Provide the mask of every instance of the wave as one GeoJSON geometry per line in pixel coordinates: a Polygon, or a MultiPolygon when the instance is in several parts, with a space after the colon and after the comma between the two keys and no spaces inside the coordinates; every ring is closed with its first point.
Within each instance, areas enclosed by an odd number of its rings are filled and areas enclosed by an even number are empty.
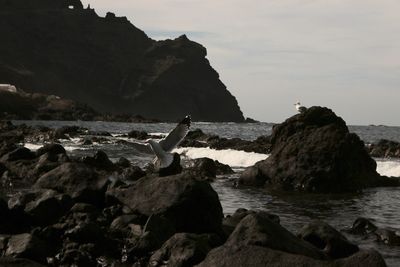
{"type": "Polygon", "coordinates": [[[400,177],[400,161],[398,160],[388,160],[376,159],[377,165],[377,172],[382,175],[389,176],[400,177]]]}
{"type": "Polygon", "coordinates": [[[217,150],[209,148],[205,148],[183,147],[185,148],[180,148],[173,150],[175,152],[186,155],[188,158],[193,159],[205,157],[215,160],[217,160],[222,163],[229,165],[232,167],[248,167],[253,165],[257,162],[266,159],[269,155],[264,154],[234,150],[230,149],[222,150],[217,150]]]}
{"type": "MultiPolygon", "coordinates": [[[[82,146],[64,145],[63,144],[64,149],[69,152],[77,150],[87,150],[90,149],[82,146]]],[[[28,143],[24,143],[24,147],[25,147],[31,150],[32,151],[36,151],[40,148],[44,146],[46,144],[40,144],[28,143]]]]}

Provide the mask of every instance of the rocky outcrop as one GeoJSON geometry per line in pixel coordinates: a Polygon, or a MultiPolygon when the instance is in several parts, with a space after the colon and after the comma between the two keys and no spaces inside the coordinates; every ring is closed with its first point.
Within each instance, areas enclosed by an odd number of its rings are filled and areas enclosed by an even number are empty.
{"type": "Polygon", "coordinates": [[[271,215],[265,213],[247,212],[242,211],[241,214],[246,214],[237,225],[235,229],[224,244],[211,250],[203,261],[197,266],[201,267],[232,266],[283,266],[352,266],[355,264],[359,266],[386,266],[385,262],[380,254],[373,250],[368,250],[354,251],[347,257],[336,260],[329,260],[327,255],[319,248],[301,239],[297,238],[277,223],[273,221],[271,215]]]}
{"type": "Polygon", "coordinates": [[[328,108],[318,107],[311,107],[304,112],[291,117],[281,124],[274,126],[271,137],[272,149],[271,155],[266,160],[258,162],[255,166],[246,169],[240,177],[239,183],[243,185],[266,186],[277,189],[315,192],[337,192],[356,191],[368,187],[384,185],[399,185],[398,180],[381,177],[376,171],[376,163],[368,154],[363,143],[356,134],[350,133],[344,121],[328,108]]]}
{"type": "Polygon", "coordinates": [[[400,143],[398,142],[383,139],[381,140],[380,140],[376,143],[368,145],[367,148],[369,152],[372,157],[387,158],[400,158],[400,143]]]}
{"type": "Polygon", "coordinates": [[[101,113],[124,114],[140,114],[147,118],[174,121],[186,114],[191,114],[195,121],[228,121],[243,122],[244,118],[236,100],[221,81],[218,74],[210,65],[206,57],[207,51],[203,46],[190,40],[184,35],[173,40],[157,41],[152,40],[142,31],[134,26],[124,17],[118,17],[111,13],[103,18],[98,16],[93,9],[83,8],[79,0],[74,1],[60,0],[16,1],[0,0],[1,14],[3,22],[0,26],[0,35],[5,37],[0,43],[0,52],[3,56],[0,61],[0,83],[12,84],[30,93],[40,93],[59,96],[63,98],[75,100],[88,105],[101,113]],[[70,4],[76,8],[69,9],[70,4]]]}

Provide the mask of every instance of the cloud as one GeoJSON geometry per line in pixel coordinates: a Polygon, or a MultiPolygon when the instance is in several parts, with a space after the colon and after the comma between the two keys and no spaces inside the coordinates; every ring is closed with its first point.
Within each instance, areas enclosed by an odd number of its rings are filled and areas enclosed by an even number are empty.
{"type": "Polygon", "coordinates": [[[293,112],[291,103],[299,98],[303,103],[331,106],[349,122],[356,124],[391,124],[400,125],[400,105],[392,106],[393,98],[400,99],[400,80],[398,60],[400,53],[400,20],[398,13],[400,2],[396,0],[237,0],[134,0],[84,0],[102,14],[110,10],[119,15],[128,17],[133,24],[143,30],[154,39],[175,38],[184,33],[207,48],[211,64],[220,74],[221,79],[237,98],[245,114],[264,121],[280,122],[293,112]],[[359,105],[360,97],[364,101],[379,108],[369,109],[359,105]]]}

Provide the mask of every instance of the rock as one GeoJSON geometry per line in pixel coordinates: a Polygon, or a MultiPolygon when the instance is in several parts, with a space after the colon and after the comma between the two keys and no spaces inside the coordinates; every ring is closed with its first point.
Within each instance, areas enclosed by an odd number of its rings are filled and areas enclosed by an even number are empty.
{"type": "Polygon", "coordinates": [[[116,164],[118,166],[124,168],[129,168],[131,166],[131,162],[127,159],[123,157],[121,157],[116,164]]]}
{"type": "Polygon", "coordinates": [[[27,233],[23,233],[25,234],[20,234],[11,236],[8,242],[7,249],[5,253],[5,256],[20,258],[25,258],[44,263],[47,255],[51,254],[51,250],[43,241],[27,233]]]}
{"type": "Polygon", "coordinates": [[[30,202],[25,205],[24,211],[31,216],[36,224],[41,225],[48,225],[54,223],[63,215],[67,212],[72,205],[72,200],[68,195],[64,195],[60,194],[55,191],[51,190],[44,190],[37,195],[36,199],[30,202]]]}
{"type": "Polygon", "coordinates": [[[74,137],[79,135],[79,134],[84,132],[84,129],[81,128],[77,126],[63,126],[63,127],[56,129],[54,134],[54,138],[59,139],[70,139],[67,137],[74,137]]]}
{"type": "MultiPolygon", "coordinates": [[[[70,104],[61,96],[86,104],[103,113],[128,114],[119,116],[109,115],[100,119],[126,119],[141,121],[141,117],[131,114],[140,114],[145,117],[171,121],[180,118],[182,114],[191,114],[196,121],[224,121],[243,122],[244,118],[236,100],[221,81],[218,74],[211,66],[206,56],[207,52],[203,46],[190,40],[184,35],[172,40],[156,41],[150,38],[141,30],[132,25],[127,19],[109,15],[105,18],[100,18],[93,9],[75,8],[71,11],[64,7],[72,1],[58,0],[27,4],[23,1],[11,1],[1,0],[0,4],[4,9],[3,22],[0,26],[0,36],[8,36],[8,42],[0,42],[0,49],[8,58],[0,60],[0,73],[3,81],[9,81],[31,92],[53,94],[58,96],[42,96],[19,107],[25,108],[23,115],[30,117],[35,101],[42,101],[49,104],[41,106],[49,112],[42,111],[40,115],[46,119],[53,118],[52,111],[61,109],[66,105],[73,107],[78,103],[70,104]],[[39,56],[36,50],[18,46],[25,43],[46,51],[39,56]],[[40,36],[25,34],[28,32],[41,32],[40,36]],[[86,38],[89,31],[92,38],[86,38]],[[168,109],[163,108],[168,105],[168,109]]],[[[69,113],[64,111],[60,119],[71,119],[78,118],[96,120],[95,113],[84,107],[69,113]]],[[[14,110],[12,104],[5,110],[5,103],[0,101],[0,112],[14,110]]]]}
{"type": "Polygon", "coordinates": [[[261,213],[251,213],[242,219],[228,239],[225,244],[227,246],[250,246],[254,245],[258,246],[267,247],[271,249],[287,252],[293,254],[297,254],[317,259],[326,259],[325,255],[317,249],[312,246],[308,243],[298,238],[284,228],[280,225],[269,219],[269,214],[261,213]]]}
{"type": "Polygon", "coordinates": [[[164,262],[168,262],[168,266],[193,266],[203,260],[209,251],[219,243],[218,237],[213,236],[205,234],[199,235],[187,233],[177,233],[164,243],[163,246],[152,255],[149,261],[149,266],[164,266],[164,262]]]}
{"type": "Polygon", "coordinates": [[[79,222],[76,226],[71,229],[67,230],[65,233],[65,237],[66,237],[75,242],[83,244],[85,243],[98,242],[103,242],[104,238],[104,234],[101,228],[98,224],[91,222],[79,222]]]}
{"type": "Polygon", "coordinates": [[[173,153],[173,161],[168,167],[164,168],[160,168],[158,171],[158,173],[160,177],[172,175],[178,174],[182,172],[182,167],[180,163],[180,155],[177,153],[173,153]]]}
{"type": "Polygon", "coordinates": [[[135,181],[145,176],[146,174],[147,173],[140,168],[141,167],[135,166],[131,166],[131,167],[124,169],[122,173],[122,177],[124,181],[128,181],[130,182],[135,181]]]}
{"type": "Polygon", "coordinates": [[[278,224],[280,223],[280,219],[279,216],[262,211],[255,211],[241,208],[236,210],[234,214],[230,215],[227,215],[223,220],[222,225],[224,233],[228,236],[233,232],[236,227],[240,222],[243,218],[250,214],[257,214],[257,213],[264,217],[266,217],[270,220],[278,224]]]}
{"type": "Polygon", "coordinates": [[[30,149],[24,147],[20,147],[9,153],[2,157],[4,158],[1,158],[5,161],[9,161],[26,160],[30,160],[34,158],[35,158],[35,154],[29,150],[30,149]]]}
{"type": "Polygon", "coordinates": [[[219,232],[221,228],[222,214],[222,208],[217,194],[207,182],[199,181],[192,177],[184,173],[179,175],[160,177],[143,177],[127,188],[120,188],[109,190],[107,193],[110,197],[114,197],[127,206],[134,212],[148,216],[157,215],[165,218],[172,222],[176,230],[180,232],[205,233],[219,232]]]}
{"type": "Polygon", "coordinates": [[[378,229],[377,228],[369,219],[365,218],[359,217],[354,222],[351,228],[348,232],[352,234],[361,235],[366,235],[370,233],[374,232],[378,229]]]}
{"type": "Polygon", "coordinates": [[[216,175],[220,175],[233,174],[234,172],[230,166],[226,164],[220,163],[218,160],[214,161],[214,162],[216,166],[216,175]]]}
{"type": "Polygon", "coordinates": [[[367,148],[369,152],[372,157],[387,158],[399,158],[400,156],[400,143],[398,142],[382,139],[376,143],[369,146],[367,146],[367,148]]]}
{"type": "Polygon", "coordinates": [[[41,176],[37,181],[34,186],[36,188],[51,189],[70,195],[75,202],[83,202],[97,204],[104,202],[104,194],[108,181],[107,177],[99,175],[86,165],[78,163],[65,163],[55,169],[41,176]]]}
{"type": "Polygon", "coordinates": [[[270,138],[273,145],[271,155],[265,160],[260,162],[246,170],[240,178],[239,183],[244,185],[265,186],[280,190],[318,192],[354,192],[367,187],[386,185],[396,185],[400,183],[396,180],[380,177],[376,170],[376,162],[370,157],[365,149],[364,144],[356,134],[350,133],[344,121],[328,108],[316,107],[310,107],[303,113],[295,115],[279,125],[275,125],[270,138]]]}
{"type": "Polygon", "coordinates": [[[1,258],[0,259],[0,266],[9,267],[43,267],[46,266],[31,260],[18,258],[3,257],[1,258]]]}
{"type": "Polygon", "coordinates": [[[387,245],[392,246],[400,246],[400,237],[396,232],[396,231],[388,229],[377,229],[374,233],[377,238],[378,243],[379,242],[382,242],[387,245]]]}
{"type": "Polygon", "coordinates": [[[336,265],[345,267],[360,266],[368,266],[385,267],[387,266],[381,254],[375,250],[371,249],[369,250],[362,250],[358,252],[347,258],[341,259],[335,261],[336,265]]]}
{"type": "Polygon", "coordinates": [[[139,140],[144,140],[149,138],[151,136],[149,135],[145,132],[143,131],[139,131],[133,130],[128,133],[128,135],[131,139],[132,138],[139,140]]]}
{"type": "Polygon", "coordinates": [[[82,161],[86,164],[97,168],[101,170],[111,171],[115,170],[115,165],[109,159],[107,155],[104,151],[100,150],[95,153],[94,157],[87,156],[83,157],[82,161]]]}
{"type": "Polygon", "coordinates": [[[341,259],[334,261],[328,261],[318,260],[308,257],[270,249],[269,248],[252,245],[253,246],[235,247],[222,246],[214,249],[209,252],[205,260],[195,267],[237,267],[246,266],[259,267],[270,266],[289,267],[296,266],[319,267],[346,267],[357,266],[386,267],[386,263],[380,254],[374,250],[361,251],[347,258],[341,259]]]}
{"type": "Polygon", "coordinates": [[[36,151],[36,156],[39,157],[44,154],[47,153],[49,153],[53,155],[64,154],[66,154],[66,152],[63,146],[59,144],[54,143],[52,144],[48,144],[40,148],[36,151]]]}
{"type": "Polygon", "coordinates": [[[201,176],[215,178],[216,176],[217,168],[215,163],[214,160],[207,158],[199,158],[193,160],[193,165],[191,169],[195,172],[197,176],[201,176]]]}
{"type": "Polygon", "coordinates": [[[324,251],[329,257],[334,259],[347,257],[359,251],[358,246],[348,241],[346,237],[339,232],[328,224],[321,221],[315,221],[303,227],[298,235],[299,237],[313,245],[317,248],[324,251]]]}

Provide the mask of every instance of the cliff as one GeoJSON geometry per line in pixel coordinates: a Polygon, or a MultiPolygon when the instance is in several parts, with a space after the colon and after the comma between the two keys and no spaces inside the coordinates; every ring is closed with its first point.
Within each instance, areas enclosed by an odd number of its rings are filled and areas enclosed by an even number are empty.
{"type": "Polygon", "coordinates": [[[82,7],[80,0],[0,0],[0,14],[2,18],[0,22],[0,83],[13,84],[30,93],[41,93],[63,97],[87,104],[100,112],[137,114],[162,120],[174,120],[190,113],[196,121],[231,121],[240,122],[244,119],[237,102],[220,80],[218,74],[210,65],[206,57],[207,51],[203,46],[190,40],[184,35],[173,40],[155,41],[133,25],[124,17],[117,17],[110,12],[104,18],[97,15],[93,9],[82,7]]]}

